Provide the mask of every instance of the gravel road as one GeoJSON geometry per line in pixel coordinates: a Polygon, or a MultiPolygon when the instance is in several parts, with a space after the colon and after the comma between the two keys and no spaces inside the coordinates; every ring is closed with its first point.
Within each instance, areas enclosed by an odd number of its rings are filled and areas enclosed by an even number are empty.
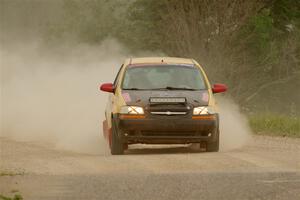
{"type": "Polygon", "coordinates": [[[14,190],[18,190],[25,200],[62,199],[80,199],[128,199],[132,200],[149,199],[213,199],[235,199],[239,200],[248,199],[277,199],[300,200],[300,139],[276,138],[260,136],[255,136],[252,142],[242,148],[224,152],[214,153],[200,152],[184,146],[157,146],[150,148],[140,145],[127,151],[126,155],[118,156],[112,156],[106,153],[97,155],[83,154],[66,151],[57,150],[48,145],[31,142],[17,142],[4,138],[0,138],[1,152],[0,168],[1,172],[9,172],[20,173],[20,175],[6,176],[0,176],[0,194],[12,196],[14,190]]]}

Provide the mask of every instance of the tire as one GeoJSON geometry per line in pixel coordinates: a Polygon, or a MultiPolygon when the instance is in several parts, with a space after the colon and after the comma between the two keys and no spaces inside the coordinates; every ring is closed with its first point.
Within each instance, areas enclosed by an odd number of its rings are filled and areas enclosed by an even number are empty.
{"type": "Polygon", "coordinates": [[[216,141],[212,142],[207,142],[206,149],[207,152],[218,152],[219,150],[219,130],[218,130],[216,138],[216,141]]]}
{"type": "Polygon", "coordinates": [[[114,155],[122,155],[124,152],[124,145],[121,138],[120,139],[119,134],[120,130],[117,127],[114,121],[112,121],[112,135],[111,150],[111,154],[114,155]]]}

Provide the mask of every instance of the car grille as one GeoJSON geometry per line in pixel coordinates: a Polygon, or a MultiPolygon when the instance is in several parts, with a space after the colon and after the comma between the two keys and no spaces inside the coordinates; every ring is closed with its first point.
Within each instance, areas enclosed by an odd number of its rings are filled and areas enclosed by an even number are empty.
{"type": "Polygon", "coordinates": [[[173,115],[185,115],[189,113],[190,109],[190,108],[188,105],[184,104],[179,104],[173,105],[175,104],[165,104],[161,105],[150,105],[148,111],[151,115],[160,115],[160,116],[164,115],[168,116],[173,115]]]}
{"type": "Polygon", "coordinates": [[[158,115],[184,115],[188,112],[179,112],[165,111],[155,111],[157,112],[153,111],[155,112],[151,112],[151,114],[158,115]]]}

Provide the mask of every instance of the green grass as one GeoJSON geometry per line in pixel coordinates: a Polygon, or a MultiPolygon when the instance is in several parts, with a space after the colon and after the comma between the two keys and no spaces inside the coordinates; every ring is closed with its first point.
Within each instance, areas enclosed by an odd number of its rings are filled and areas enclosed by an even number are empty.
{"type": "Polygon", "coordinates": [[[270,113],[263,113],[261,114],[257,114],[251,115],[249,116],[249,120],[250,126],[255,133],[258,134],[265,135],[282,136],[295,137],[300,138],[300,117],[298,116],[289,116],[281,115],[270,113]]]}
{"type": "MultiPolygon", "coordinates": [[[[18,194],[19,192],[18,190],[14,189],[10,191],[12,192],[10,193],[16,193],[12,195],[14,196],[12,197],[5,196],[2,194],[0,194],[0,200],[23,200],[23,199],[22,195],[18,194]]],[[[6,171],[0,171],[0,177],[3,176],[12,176],[23,175],[26,173],[22,172],[18,172],[6,171]]]]}
{"type": "Polygon", "coordinates": [[[23,198],[20,194],[16,194],[12,197],[8,197],[0,194],[0,200],[23,200],[23,198]]]}
{"type": "Polygon", "coordinates": [[[12,176],[23,175],[26,173],[22,172],[18,172],[4,171],[0,171],[0,177],[3,176],[12,176]]]}

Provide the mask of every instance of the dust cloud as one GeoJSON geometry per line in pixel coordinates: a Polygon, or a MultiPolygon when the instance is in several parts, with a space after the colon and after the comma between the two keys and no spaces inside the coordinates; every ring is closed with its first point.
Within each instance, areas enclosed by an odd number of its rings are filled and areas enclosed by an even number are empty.
{"type": "MultiPolygon", "coordinates": [[[[19,141],[33,141],[37,143],[53,145],[58,149],[64,149],[82,153],[103,154],[109,154],[107,146],[102,136],[102,121],[104,117],[104,111],[107,100],[107,94],[99,91],[99,84],[105,82],[112,82],[118,69],[126,56],[125,48],[112,39],[108,39],[99,46],[78,45],[71,48],[65,47],[50,50],[46,49],[35,43],[21,44],[0,49],[1,63],[1,136],[10,138],[19,141]]],[[[240,147],[250,139],[250,130],[245,119],[240,113],[237,106],[229,100],[220,99],[221,117],[221,150],[227,150],[240,147]]]]}
{"type": "Polygon", "coordinates": [[[228,151],[230,150],[239,148],[245,145],[251,141],[251,130],[248,124],[248,120],[247,120],[246,116],[241,113],[238,105],[234,103],[234,101],[227,98],[221,97],[217,97],[219,110],[220,112],[220,150],[223,151],[228,151]]]}
{"type": "Polygon", "coordinates": [[[107,99],[107,94],[99,91],[99,84],[105,82],[112,82],[114,77],[124,58],[124,54],[123,47],[113,40],[106,40],[99,46],[94,46],[78,45],[71,48],[64,48],[48,50],[37,44],[29,43],[3,49],[0,50],[1,62],[1,136],[6,137],[20,141],[36,141],[42,144],[49,143],[57,148],[87,153],[107,153],[107,148],[102,138],[102,121],[104,117],[104,111],[107,99]]]}

